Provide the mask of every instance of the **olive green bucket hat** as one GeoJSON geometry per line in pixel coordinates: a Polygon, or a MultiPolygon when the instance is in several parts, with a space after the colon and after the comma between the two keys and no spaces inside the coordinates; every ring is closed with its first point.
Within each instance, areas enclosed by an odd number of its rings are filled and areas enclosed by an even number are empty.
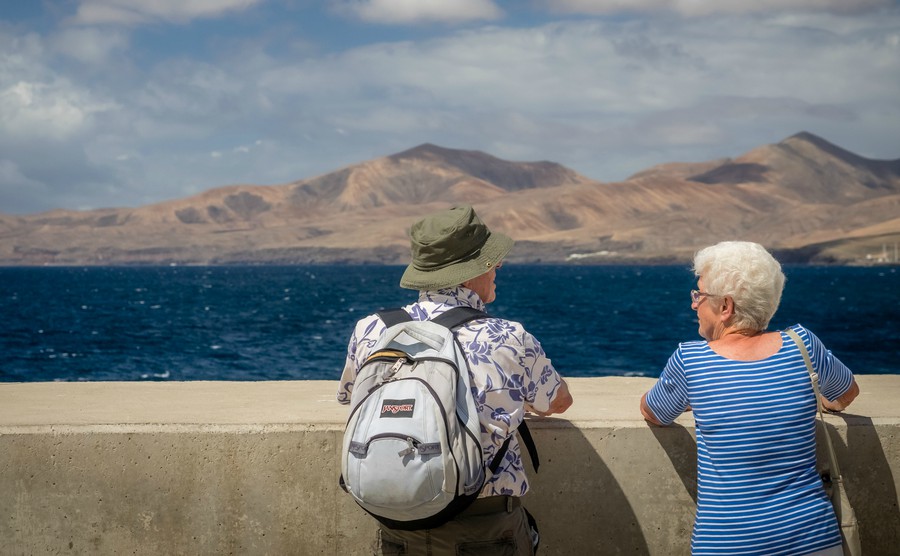
{"type": "Polygon", "coordinates": [[[412,261],[405,271],[400,282],[400,287],[418,290],[431,290],[456,286],[488,272],[503,260],[514,244],[512,239],[500,233],[492,233],[476,214],[471,206],[464,205],[430,215],[415,223],[410,230],[412,261]]]}

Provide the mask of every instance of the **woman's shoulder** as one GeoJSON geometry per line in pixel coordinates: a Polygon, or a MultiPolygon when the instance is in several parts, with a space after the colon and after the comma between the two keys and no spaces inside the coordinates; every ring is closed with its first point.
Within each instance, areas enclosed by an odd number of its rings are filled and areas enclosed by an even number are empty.
{"type": "Polygon", "coordinates": [[[813,332],[801,324],[800,323],[796,323],[783,330],[778,331],[784,334],[788,334],[788,331],[792,331],[799,335],[805,343],[810,343],[814,341],[818,341],[818,339],[813,332]]]}
{"type": "Polygon", "coordinates": [[[707,355],[711,353],[714,353],[706,340],[693,340],[679,343],[674,355],[683,358],[687,358],[707,355]]]}
{"type": "Polygon", "coordinates": [[[709,349],[709,342],[705,340],[692,340],[679,343],[677,348],[681,351],[693,351],[704,350],[709,349]]]}

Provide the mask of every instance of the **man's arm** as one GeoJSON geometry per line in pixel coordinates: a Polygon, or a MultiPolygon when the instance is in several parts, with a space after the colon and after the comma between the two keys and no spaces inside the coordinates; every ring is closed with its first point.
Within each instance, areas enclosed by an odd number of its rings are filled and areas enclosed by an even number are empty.
{"type": "Polygon", "coordinates": [[[550,401],[549,408],[546,412],[540,412],[532,408],[530,411],[540,416],[549,416],[553,414],[565,412],[573,403],[573,397],[572,397],[566,382],[561,376],[560,378],[560,384],[553,399],[550,401]]]}
{"type": "Polygon", "coordinates": [[[370,315],[356,323],[350,337],[348,345],[344,368],[340,379],[337,395],[337,401],[342,404],[350,404],[353,386],[362,362],[369,353],[369,349],[377,340],[383,329],[376,326],[380,319],[375,315],[370,315]]]}
{"type": "Polygon", "coordinates": [[[573,400],[566,381],[560,376],[560,385],[554,398],[551,402],[548,414],[563,413],[572,405],[573,400]]]}

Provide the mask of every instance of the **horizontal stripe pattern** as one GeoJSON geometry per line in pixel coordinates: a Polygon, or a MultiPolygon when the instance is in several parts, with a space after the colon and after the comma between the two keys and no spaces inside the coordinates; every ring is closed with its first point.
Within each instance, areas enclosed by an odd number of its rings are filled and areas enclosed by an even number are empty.
{"type": "MultiPolygon", "coordinates": [[[[647,404],[660,421],[669,424],[690,406],[696,423],[698,462],[698,507],[691,544],[693,555],[790,555],[805,554],[840,544],[840,536],[833,512],[816,471],[815,446],[816,402],[801,352],[787,334],[782,332],[782,347],[775,355],[760,361],[735,361],[717,355],[705,341],[683,342],[669,360],[659,380],[647,394],[647,404]]],[[[837,398],[849,389],[853,374],[807,329],[796,324],[793,328],[804,341],[820,379],[821,392],[829,399],[837,398]]]]}

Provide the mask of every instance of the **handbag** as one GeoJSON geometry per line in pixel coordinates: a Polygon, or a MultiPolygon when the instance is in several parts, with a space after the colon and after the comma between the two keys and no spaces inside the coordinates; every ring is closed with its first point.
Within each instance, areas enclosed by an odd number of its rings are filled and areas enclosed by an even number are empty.
{"type": "Polygon", "coordinates": [[[813,369],[808,350],[797,333],[791,329],[786,329],[787,333],[799,348],[810,376],[816,400],[818,413],[818,421],[821,426],[829,457],[829,466],[824,468],[822,473],[823,485],[827,494],[831,501],[838,523],[842,539],[842,545],[844,556],[861,556],[862,552],[860,540],[859,524],[849,500],[830,436],[825,425],[817,374],[813,369]]]}

